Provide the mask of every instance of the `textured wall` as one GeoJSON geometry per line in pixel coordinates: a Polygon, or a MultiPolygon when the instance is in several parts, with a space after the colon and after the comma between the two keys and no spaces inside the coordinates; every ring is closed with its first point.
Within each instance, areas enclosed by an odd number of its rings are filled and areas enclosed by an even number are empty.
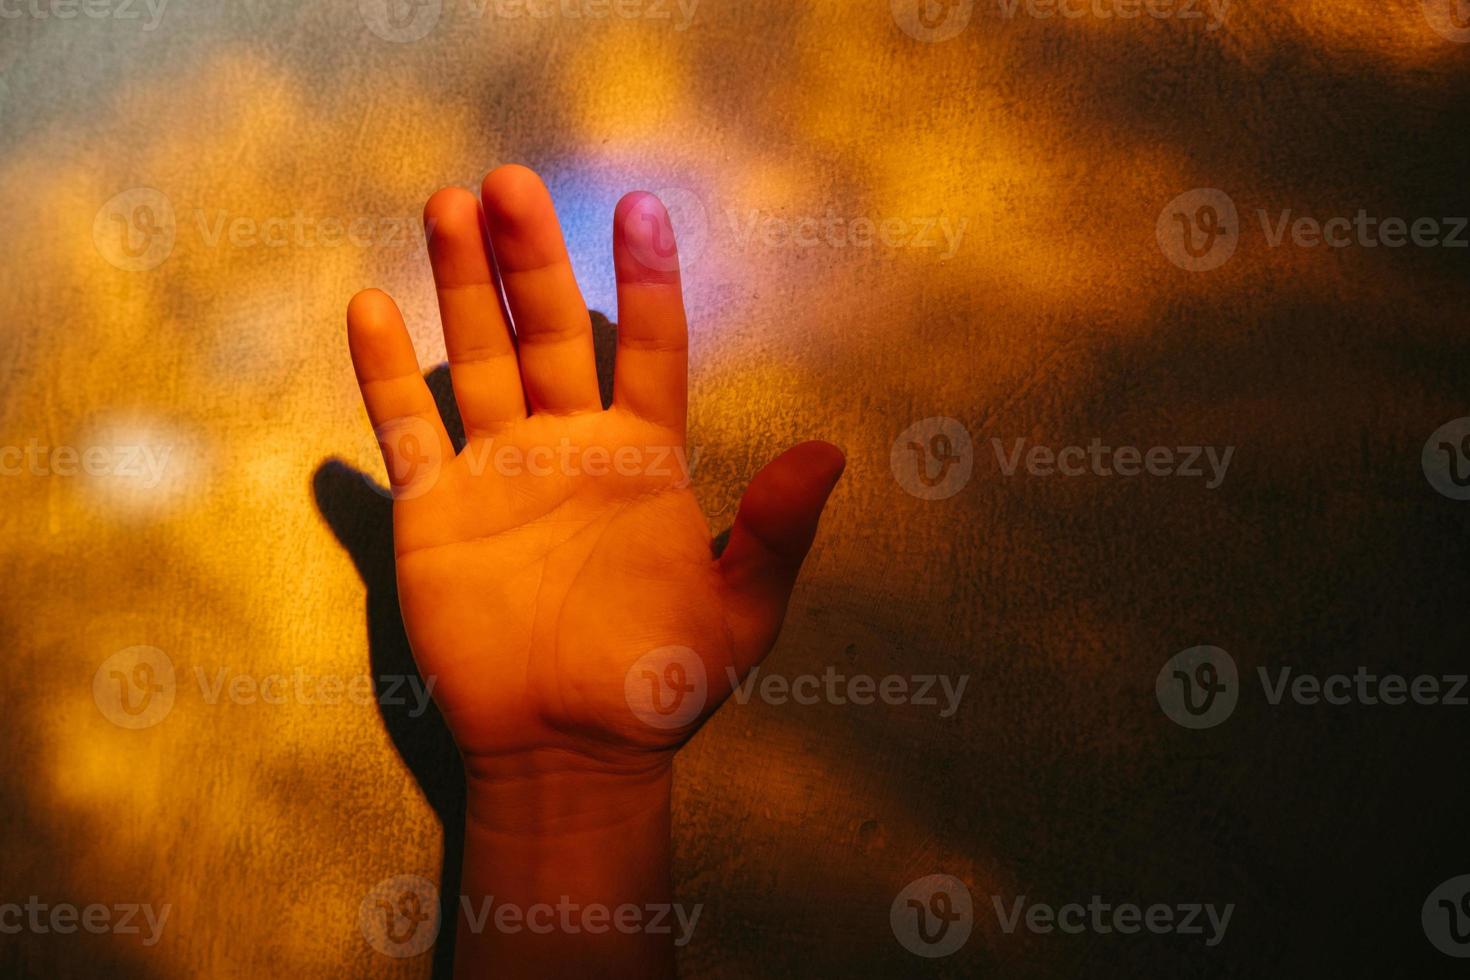
{"type": "Polygon", "coordinates": [[[363,941],[358,906],[379,880],[406,873],[435,880],[456,839],[454,762],[433,716],[375,702],[352,684],[408,670],[385,558],[384,503],[351,470],[378,466],[346,356],[341,313],[355,289],[378,284],[400,298],[427,370],[444,355],[416,221],[426,195],[513,159],[541,170],[556,196],[590,306],[610,314],[612,203],[634,186],[663,191],[683,236],[692,324],[692,431],[700,498],[719,527],[757,466],[797,439],[827,437],[850,456],[768,672],[967,676],[961,706],[730,703],[679,757],[675,820],[678,897],[705,910],[682,962],[689,977],[892,976],[1426,975],[1454,964],[1427,941],[1419,910],[1437,883],[1470,870],[1463,828],[1465,707],[1269,704],[1256,668],[1413,674],[1464,671],[1467,508],[1426,481],[1420,451],[1437,427],[1468,412],[1465,249],[1274,246],[1258,215],[1437,218],[1467,214],[1467,55],[1453,0],[1238,0],[1218,19],[1056,17],[1025,3],[705,1],[629,18],[571,1],[539,19],[477,0],[443,0],[385,15],[384,4],[101,0],[102,19],[27,0],[0,20],[0,226],[11,258],[0,267],[0,433],[4,457],[5,704],[0,901],[170,905],[160,942],[121,933],[0,935],[0,970],[34,976],[429,976],[434,955],[393,960],[363,941]],[[1113,902],[1236,904],[1227,938],[1005,933],[990,901],[1086,902],[1095,893],[1113,902]],[[1004,475],[993,444],[1088,445],[1235,447],[1226,478],[1004,475]],[[1170,656],[1201,643],[1227,649],[1243,675],[1235,714],[1217,727],[1189,731],[1162,712],[1154,681],[1170,656]],[[915,958],[894,937],[889,906],[910,881],[939,872],[962,879],[975,901],[970,941],[944,959],[915,958]],[[943,415],[971,437],[970,479],[944,500],[915,496],[904,429],[943,415]],[[167,716],[118,714],[109,658],[137,645],[158,649],[176,672],[167,716]],[[1212,253],[1189,257],[1174,217],[1208,220],[1197,187],[1223,190],[1237,209],[1212,253]],[[247,696],[273,674],[292,679],[281,705],[247,696]],[[767,219],[819,219],[794,239],[767,219]],[[81,465],[38,449],[100,450],[81,465]]]}

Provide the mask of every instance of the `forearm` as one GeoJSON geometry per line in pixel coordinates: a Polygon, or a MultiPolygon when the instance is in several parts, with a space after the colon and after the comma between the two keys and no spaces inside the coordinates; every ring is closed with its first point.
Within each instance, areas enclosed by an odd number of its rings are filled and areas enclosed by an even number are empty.
{"type": "Polygon", "coordinates": [[[623,774],[549,771],[532,764],[513,774],[471,775],[468,793],[455,971],[458,978],[501,977],[674,977],[674,941],[681,936],[681,917],[672,914],[670,871],[670,767],[665,764],[647,773],[623,774]]]}

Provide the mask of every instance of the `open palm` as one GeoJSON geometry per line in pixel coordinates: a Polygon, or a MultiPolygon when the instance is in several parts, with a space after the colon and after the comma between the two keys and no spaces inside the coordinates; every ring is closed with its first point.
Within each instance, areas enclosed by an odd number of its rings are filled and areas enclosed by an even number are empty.
{"type": "Polygon", "coordinates": [[[461,749],[470,777],[503,775],[509,766],[590,766],[617,772],[662,764],[730,692],[730,683],[763,658],[778,633],[789,593],[844,460],[834,446],[813,442],[792,448],[756,476],[743,500],[724,554],[713,557],[708,526],[688,486],[693,462],[686,447],[687,335],[676,252],[666,210],[651,194],[634,193],[620,201],[613,220],[620,320],[613,405],[604,410],[599,396],[589,315],[577,287],[549,195],[538,177],[524,168],[507,165],[485,177],[480,201],[463,189],[447,189],[432,196],[424,213],[456,401],[465,424],[466,446],[456,455],[419,369],[402,317],[389,297],[372,289],[353,298],[347,315],[353,362],[394,490],[394,538],[401,606],[412,650],[461,749]]]}

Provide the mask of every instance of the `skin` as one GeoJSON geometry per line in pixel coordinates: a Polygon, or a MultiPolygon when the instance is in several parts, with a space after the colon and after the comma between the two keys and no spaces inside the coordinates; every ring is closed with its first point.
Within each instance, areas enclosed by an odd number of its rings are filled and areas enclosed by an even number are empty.
{"type": "Polygon", "coordinates": [[[429,247],[455,394],[468,442],[456,456],[425,382],[400,312],[387,294],[369,289],[351,299],[346,320],[353,363],[394,491],[394,539],[401,607],[411,647],[463,755],[468,784],[463,889],[455,962],[457,976],[673,976],[676,934],[619,928],[556,907],[671,904],[669,799],[674,755],[730,693],[730,670],[743,677],[775,643],[794,582],[845,459],[831,444],[808,441],[785,452],[756,476],[745,493],[726,548],[718,559],[678,454],[686,452],[687,334],[676,248],[666,209],[654,196],[636,191],[620,201],[613,219],[619,326],[613,405],[604,411],[599,400],[589,315],[575,280],[550,196],[538,176],[521,166],[503,166],[484,178],[480,199],[457,187],[438,191],[424,208],[429,247]],[[527,911],[542,903],[552,909],[527,920],[527,911]]]}

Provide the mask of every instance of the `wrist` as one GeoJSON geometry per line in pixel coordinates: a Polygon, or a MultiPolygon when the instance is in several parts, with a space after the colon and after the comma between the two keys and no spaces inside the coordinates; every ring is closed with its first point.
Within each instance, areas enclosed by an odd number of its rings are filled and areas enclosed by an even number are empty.
{"type": "Polygon", "coordinates": [[[542,840],[553,842],[568,836],[614,835],[654,821],[666,824],[672,785],[672,757],[656,757],[633,764],[614,765],[591,761],[577,753],[561,750],[541,750],[487,759],[465,759],[467,829],[484,835],[505,837],[530,845],[542,840]]]}
{"type": "Polygon", "coordinates": [[[518,977],[566,973],[572,967],[589,974],[651,978],[673,976],[675,936],[665,922],[671,922],[670,833],[670,764],[624,770],[587,767],[560,755],[526,755],[484,766],[465,762],[469,776],[456,962],[459,976],[482,975],[491,965],[498,976],[518,977]]]}

